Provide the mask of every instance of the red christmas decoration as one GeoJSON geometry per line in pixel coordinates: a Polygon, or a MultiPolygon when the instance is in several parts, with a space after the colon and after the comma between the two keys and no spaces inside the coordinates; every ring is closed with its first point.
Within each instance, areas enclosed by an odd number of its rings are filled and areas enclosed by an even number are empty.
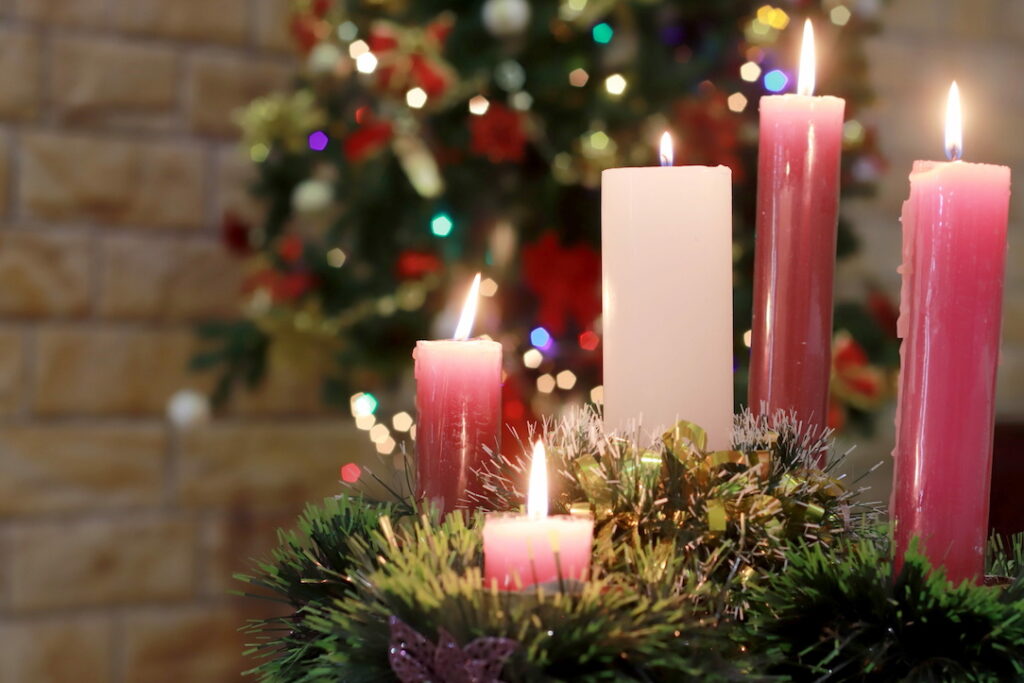
{"type": "Polygon", "coordinates": [[[743,163],[738,153],[740,117],[729,111],[726,96],[716,89],[702,89],[703,97],[682,100],[675,106],[675,118],[681,134],[680,144],[677,151],[678,163],[704,165],[724,165],[731,169],[734,182],[740,183],[745,179],[743,163]]]}
{"type": "Polygon", "coordinates": [[[233,211],[227,211],[223,214],[221,226],[221,240],[230,252],[242,256],[250,254],[253,249],[250,239],[251,226],[233,211]]]}
{"type": "Polygon", "coordinates": [[[850,334],[841,332],[836,336],[833,346],[833,359],[831,391],[833,397],[845,403],[864,410],[869,410],[876,406],[886,395],[886,379],[882,370],[872,364],[862,346],[850,334]]]}
{"type": "Polygon", "coordinates": [[[483,115],[471,117],[470,128],[472,139],[472,150],[475,154],[484,156],[494,163],[521,162],[525,156],[526,138],[522,114],[494,101],[483,115]]]}
{"type": "Polygon", "coordinates": [[[348,463],[340,467],[339,472],[340,477],[343,482],[351,484],[357,483],[361,475],[361,468],[355,463],[348,463]]]}
{"type": "Polygon", "coordinates": [[[300,271],[285,273],[272,269],[265,269],[254,274],[246,280],[244,290],[248,292],[263,289],[268,291],[273,301],[277,303],[286,303],[293,302],[301,297],[313,288],[317,281],[315,277],[308,272],[300,271]]]}
{"type": "Polygon", "coordinates": [[[571,317],[579,328],[589,328],[601,311],[600,287],[601,267],[600,255],[590,246],[582,243],[567,247],[562,246],[554,232],[547,232],[535,243],[525,246],[522,251],[523,279],[528,289],[538,297],[540,303],[537,315],[537,322],[556,336],[565,333],[567,318],[571,317]]]}
{"type": "Polygon", "coordinates": [[[897,335],[897,322],[899,314],[899,310],[885,293],[877,289],[870,289],[867,301],[867,308],[882,330],[889,336],[895,339],[897,335]]]}
{"type": "Polygon", "coordinates": [[[404,27],[384,19],[373,23],[367,41],[370,49],[378,59],[377,80],[381,89],[397,93],[404,93],[411,88],[420,87],[431,97],[438,97],[445,93],[456,79],[455,72],[442,57],[445,43],[454,25],[454,14],[444,13],[423,28],[404,27]]]}
{"type": "Polygon", "coordinates": [[[281,238],[277,248],[278,254],[284,263],[291,265],[297,263],[302,257],[304,246],[301,238],[294,235],[288,235],[281,238]]]}
{"type": "Polygon", "coordinates": [[[396,265],[396,271],[399,278],[403,280],[419,279],[442,268],[442,261],[435,253],[423,250],[415,250],[409,249],[404,251],[399,255],[396,265]]]}
{"type": "Polygon", "coordinates": [[[387,144],[393,136],[393,128],[391,124],[385,121],[375,122],[371,121],[362,126],[346,138],[343,144],[344,154],[349,161],[354,163],[362,161],[373,155],[387,144]]]}

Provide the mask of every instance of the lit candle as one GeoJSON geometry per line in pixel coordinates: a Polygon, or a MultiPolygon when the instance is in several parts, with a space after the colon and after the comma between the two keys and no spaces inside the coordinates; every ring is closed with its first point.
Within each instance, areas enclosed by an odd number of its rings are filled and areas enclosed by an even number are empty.
{"type": "Polygon", "coordinates": [[[661,140],[661,167],[609,169],[602,174],[602,207],[604,418],[608,431],[630,430],[640,424],[649,432],[660,432],[682,419],[701,425],[707,432],[711,448],[728,448],[731,440],[733,407],[731,173],[729,167],[673,166],[672,140],[667,132],[661,140]]]}
{"type": "Polygon", "coordinates": [[[588,575],[592,549],[593,521],[592,517],[570,516],[548,516],[548,490],[546,457],[543,443],[538,441],[534,447],[530,469],[526,515],[493,513],[486,516],[483,532],[485,582],[489,586],[496,585],[502,589],[512,589],[561,580],[585,581],[588,575]]]}
{"type": "Polygon", "coordinates": [[[845,100],[835,97],[812,96],[815,84],[814,39],[809,20],[805,24],[797,94],[761,97],[754,285],[750,375],[748,401],[754,412],[794,411],[798,419],[812,425],[826,425],[830,378],[834,273],[836,246],[842,128],[845,100]]]}
{"type": "Polygon", "coordinates": [[[417,447],[417,490],[419,499],[431,501],[446,514],[458,507],[474,508],[483,492],[478,473],[485,460],[498,451],[500,435],[500,408],[502,348],[499,342],[469,338],[475,316],[480,280],[479,274],[474,278],[453,340],[419,341],[414,352],[418,418],[416,439],[417,447]]]}
{"type": "Polygon", "coordinates": [[[891,507],[899,563],[912,537],[920,537],[923,551],[935,565],[944,565],[952,581],[981,578],[987,541],[997,361],[999,350],[1011,170],[1004,166],[963,162],[959,95],[954,82],[947,103],[946,146],[949,162],[916,161],[910,176],[910,195],[903,208],[903,276],[898,329],[902,340],[894,483],[891,507]]]}

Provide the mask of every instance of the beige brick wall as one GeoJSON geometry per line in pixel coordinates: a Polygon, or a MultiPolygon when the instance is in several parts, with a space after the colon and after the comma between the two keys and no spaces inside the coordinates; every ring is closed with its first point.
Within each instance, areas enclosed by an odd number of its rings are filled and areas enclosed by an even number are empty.
{"type": "Polygon", "coordinates": [[[258,607],[228,596],[232,574],[268,550],[276,527],[289,524],[303,503],[337,491],[336,470],[348,453],[369,451],[365,436],[319,410],[316,386],[279,363],[272,368],[272,388],[242,400],[224,417],[183,434],[165,421],[167,398],[184,387],[208,388],[210,380],[185,372],[197,320],[233,313],[242,273],[218,242],[219,218],[226,207],[251,212],[242,188],[250,166],[239,151],[230,113],[253,97],[286,84],[294,66],[286,29],[287,0],[0,0],[0,683],[217,682],[236,680],[245,666],[238,626],[258,607]]]}

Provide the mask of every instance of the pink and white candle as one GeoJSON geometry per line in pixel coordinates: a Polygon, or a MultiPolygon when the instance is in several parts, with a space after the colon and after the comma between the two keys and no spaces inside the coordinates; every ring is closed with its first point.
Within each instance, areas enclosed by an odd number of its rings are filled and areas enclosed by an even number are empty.
{"type": "Polygon", "coordinates": [[[813,32],[809,20],[805,26],[797,93],[760,98],[759,157],[750,377],[748,392],[749,407],[756,412],[793,411],[805,424],[826,425],[831,366],[834,272],[836,249],[842,131],[845,101],[836,97],[813,96],[815,73],[813,32]]]}
{"type": "Polygon", "coordinates": [[[917,537],[932,564],[944,566],[951,581],[979,580],[983,574],[988,525],[997,366],[999,350],[1011,170],[1004,166],[959,161],[962,148],[959,96],[954,82],[947,111],[947,162],[916,161],[910,176],[910,195],[903,208],[903,277],[898,328],[901,339],[901,367],[891,515],[895,525],[896,559],[900,563],[911,539],[917,537]]]}
{"type": "Polygon", "coordinates": [[[485,585],[489,587],[496,585],[503,590],[524,588],[537,584],[566,580],[585,581],[588,575],[591,559],[593,531],[593,519],[589,517],[567,516],[548,516],[548,490],[546,456],[543,444],[539,440],[535,445],[531,464],[526,514],[487,514],[483,531],[485,585]]]}
{"type": "Polygon", "coordinates": [[[705,428],[711,449],[726,449],[731,443],[733,414],[732,233],[731,174],[729,167],[674,166],[672,140],[667,132],[662,138],[661,167],[619,168],[602,172],[603,350],[604,422],[608,431],[631,432],[639,425],[648,433],[660,433],[684,419],[705,428]]]}
{"type": "Polygon", "coordinates": [[[454,340],[419,341],[414,352],[418,418],[416,439],[417,451],[417,494],[419,499],[430,501],[446,514],[459,507],[474,508],[484,494],[477,474],[486,461],[498,452],[501,426],[500,396],[501,392],[502,348],[500,343],[486,339],[469,339],[475,314],[480,280],[478,273],[467,297],[454,340]]]}

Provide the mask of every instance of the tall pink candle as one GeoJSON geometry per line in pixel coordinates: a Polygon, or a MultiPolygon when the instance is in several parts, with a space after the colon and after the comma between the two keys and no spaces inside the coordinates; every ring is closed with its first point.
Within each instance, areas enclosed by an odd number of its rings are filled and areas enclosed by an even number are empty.
{"type": "MultiPolygon", "coordinates": [[[[896,557],[900,563],[911,538],[918,537],[932,564],[945,566],[950,580],[980,579],[984,570],[984,550],[987,539],[997,361],[999,350],[1010,180],[1008,167],[976,163],[916,161],[910,176],[911,193],[903,208],[903,279],[900,308],[901,366],[891,515],[895,525],[896,557]]],[[[951,93],[951,125],[959,129],[955,85],[951,93]]],[[[947,144],[951,158],[958,158],[960,145],[956,138],[947,144]]]]}
{"type": "Polygon", "coordinates": [[[566,580],[584,581],[588,576],[591,559],[593,532],[593,518],[572,516],[548,516],[546,459],[543,444],[538,441],[535,445],[531,466],[526,515],[506,514],[489,514],[485,519],[483,534],[485,583],[489,587],[495,585],[502,590],[526,587],[536,584],[566,580]]]}
{"type": "Polygon", "coordinates": [[[835,263],[842,128],[845,100],[835,97],[811,96],[814,85],[813,42],[809,21],[805,26],[798,93],[760,98],[760,133],[750,377],[748,392],[749,405],[754,412],[794,411],[803,422],[823,426],[827,418],[831,356],[834,268],[835,263]]]}
{"type": "Polygon", "coordinates": [[[459,507],[474,508],[484,494],[477,474],[491,454],[498,452],[501,425],[500,408],[502,348],[499,342],[482,339],[468,339],[475,308],[480,277],[476,275],[454,340],[419,341],[414,352],[418,418],[416,439],[417,451],[417,494],[419,499],[431,501],[446,514],[459,507]]]}

